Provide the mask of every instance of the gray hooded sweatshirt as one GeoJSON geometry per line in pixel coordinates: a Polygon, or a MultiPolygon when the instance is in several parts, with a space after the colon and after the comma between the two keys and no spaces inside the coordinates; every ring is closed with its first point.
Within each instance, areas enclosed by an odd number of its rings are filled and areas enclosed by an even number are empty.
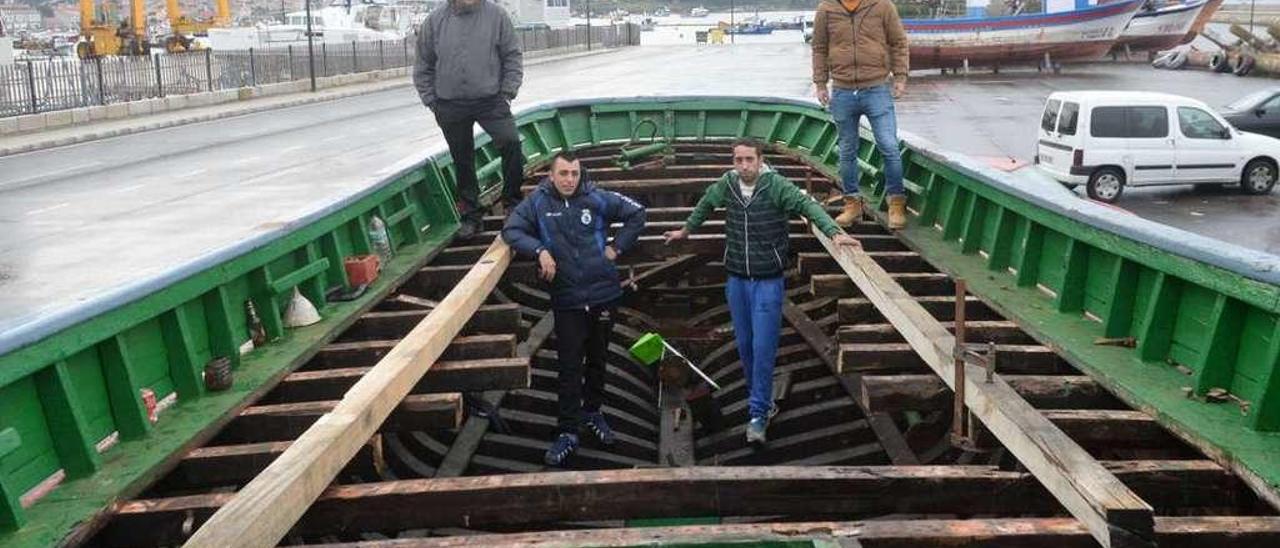
{"type": "Polygon", "coordinates": [[[502,95],[511,100],[516,96],[523,78],[522,54],[512,22],[507,13],[493,1],[485,0],[464,10],[451,0],[429,14],[419,30],[417,54],[413,75],[415,86],[424,105],[431,107],[439,100],[476,99],[502,95]]]}

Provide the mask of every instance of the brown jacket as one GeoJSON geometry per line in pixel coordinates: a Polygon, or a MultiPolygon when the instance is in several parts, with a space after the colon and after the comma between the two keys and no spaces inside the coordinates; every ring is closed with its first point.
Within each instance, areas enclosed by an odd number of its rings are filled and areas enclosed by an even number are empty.
{"type": "Polygon", "coordinates": [[[909,53],[907,37],[896,8],[890,0],[862,0],[856,11],[851,15],[838,0],[820,0],[816,13],[812,45],[813,82],[824,87],[830,79],[836,87],[852,89],[871,87],[885,83],[891,73],[897,79],[906,80],[909,69],[909,53]]]}

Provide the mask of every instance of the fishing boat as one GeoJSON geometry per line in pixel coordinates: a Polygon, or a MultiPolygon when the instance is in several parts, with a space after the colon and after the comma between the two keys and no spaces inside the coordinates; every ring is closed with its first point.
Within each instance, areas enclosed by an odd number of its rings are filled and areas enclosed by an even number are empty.
{"type": "Polygon", "coordinates": [[[1208,0],[1205,7],[1201,11],[1194,22],[1191,27],[1183,38],[1180,44],[1187,44],[1195,40],[1198,35],[1206,28],[1225,0],[1208,0]]]}
{"type": "Polygon", "coordinates": [[[755,23],[740,23],[734,26],[728,26],[724,29],[726,34],[741,35],[767,35],[772,33],[774,29],[767,25],[755,23]]]}
{"type": "MultiPolygon", "coordinates": [[[[900,232],[884,228],[883,164],[868,133],[859,146],[869,216],[850,227],[862,249],[840,249],[803,221],[787,223],[796,260],[786,272],[776,414],[765,447],[749,447],[741,437],[748,392],[724,295],[725,216],[716,212],[693,239],[666,243],[661,232],[680,226],[706,187],[733,165],[728,143],[745,136],[765,142],[768,163],[817,199],[832,199],[838,184],[837,130],[825,108],[809,100],[737,96],[662,96],[577,99],[531,105],[516,113],[532,189],[557,151],[574,150],[602,189],[624,192],[649,206],[646,231],[619,260],[632,296],[610,329],[604,411],[619,432],[615,444],[583,447],[579,471],[546,470],[541,457],[556,422],[553,316],[534,261],[517,257],[498,237],[504,218],[492,214],[471,238],[457,238],[456,169],[444,145],[390,165],[373,165],[351,192],[225,245],[94,294],[37,301],[20,291],[1,296],[0,328],[0,546],[227,546],[331,543],[516,546],[829,545],[833,537],[883,541],[893,546],[1126,546],[1138,539],[1175,538],[1180,545],[1266,547],[1280,542],[1280,436],[1280,258],[1167,227],[1067,195],[1046,195],[1022,177],[901,133],[910,223],[900,232]],[[664,331],[724,386],[720,391],[680,393],[691,377],[642,365],[624,347],[645,331],[664,331]],[[320,322],[297,328],[284,322],[299,294],[314,302],[320,322]],[[364,269],[383,245],[387,256],[379,269],[364,269]]],[[[475,138],[482,197],[495,202],[501,187],[499,155],[488,135],[475,138]]],[[[8,288],[49,282],[18,278],[8,288]]]]}
{"type": "Polygon", "coordinates": [[[1143,3],[1143,0],[1124,0],[1108,4],[1055,13],[1042,13],[995,17],[972,17],[948,19],[904,19],[903,23],[909,38],[912,69],[960,68],[969,65],[991,66],[995,67],[1043,63],[1047,57],[1052,64],[1096,60],[1107,53],[1143,3]]]}
{"type": "Polygon", "coordinates": [[[656,8],[652,15],[655,17],[666,17],[671,15],[670,9],[664,6],[659,6],[661,7],[656,8]]]}
{"type": "Polygon", "coordinates": [[[701,6],[690,9],[689,16],[695,18],[700,18],[708,16],[711,11],[701,6]]]}
{"type": "Polygon", "coordinates": [[[1158,51],[1171,48],[1180,44],[1208,4],[1209,0],[1197,0],[1185,2],[1178,2],[1150,9],[1143,8],[1135,15],[1114,45],[1112,51],[1158,51]]]}

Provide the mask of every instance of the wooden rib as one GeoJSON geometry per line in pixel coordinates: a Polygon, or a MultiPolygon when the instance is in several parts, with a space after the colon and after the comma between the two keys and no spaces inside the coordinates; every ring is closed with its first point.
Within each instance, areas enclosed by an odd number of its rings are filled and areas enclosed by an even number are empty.
{"type": "MultiPolygon", "coordinates": [[[[857,379],[859,387],[858,398],[866,408],[883,412],[944,410],[951,408],[952,393],[945,383],[934,374],[917,375],[865,375],[857,379]]],[[[1003,375],[1004,380],[1021,396],[1034,406],[1041,408],[1097,408],[1120,407],[1120,402],[1091,377],[1080,375],[1003,375]]]]}
{"type": "Polygon", "coordinates": [[[500,240],[495,240],[489,250],[473,269],[421,323],[352,388],[336,408],[314,424],[278,459],[242,490],[193,535],[187,546],[273,545],[278,543],[317,497],[442,354],[470,317],[483,303],[511,261],[512,251],[500,240]]]}
{"type": "MultiPolygon", "coordinates": [[[[528,387],[530,381],[529,358],[504,358],[458,361],[441,361],[430,369],[411,391],[415,394],[505,390],[528,387]]],[[[361,378],[373,369],[368,367],[358,367],[297,372],[287,376],[269,396],[270,402],[277,403],[339,399],[361,378]]]]}

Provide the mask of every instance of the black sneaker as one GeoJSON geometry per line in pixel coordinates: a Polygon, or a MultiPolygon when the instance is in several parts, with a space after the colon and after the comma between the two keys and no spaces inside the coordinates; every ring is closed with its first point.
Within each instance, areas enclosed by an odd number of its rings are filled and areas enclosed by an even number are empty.
{"type": "Polygon", "coordinates": [[[560,433],[545,454],[544,461],[549,466],[561,467],[569,457],[577,448],[579,443],[577,435],[569,433],[560,433]]]}
{"type": "Polygon", "coordinates": [[[465,217],[461,221],[456,236],[460,239],[467,239],[472,237],[479,231],[480,223],[476,220],[465,217]]]}
{"type": "Polygon", "coordinates": [[[602,445],[612,445],[615,441],[614,433],[607,423],[604,414],[598,411],[585,413],[584,424],[596,437],[602,445]]]}

